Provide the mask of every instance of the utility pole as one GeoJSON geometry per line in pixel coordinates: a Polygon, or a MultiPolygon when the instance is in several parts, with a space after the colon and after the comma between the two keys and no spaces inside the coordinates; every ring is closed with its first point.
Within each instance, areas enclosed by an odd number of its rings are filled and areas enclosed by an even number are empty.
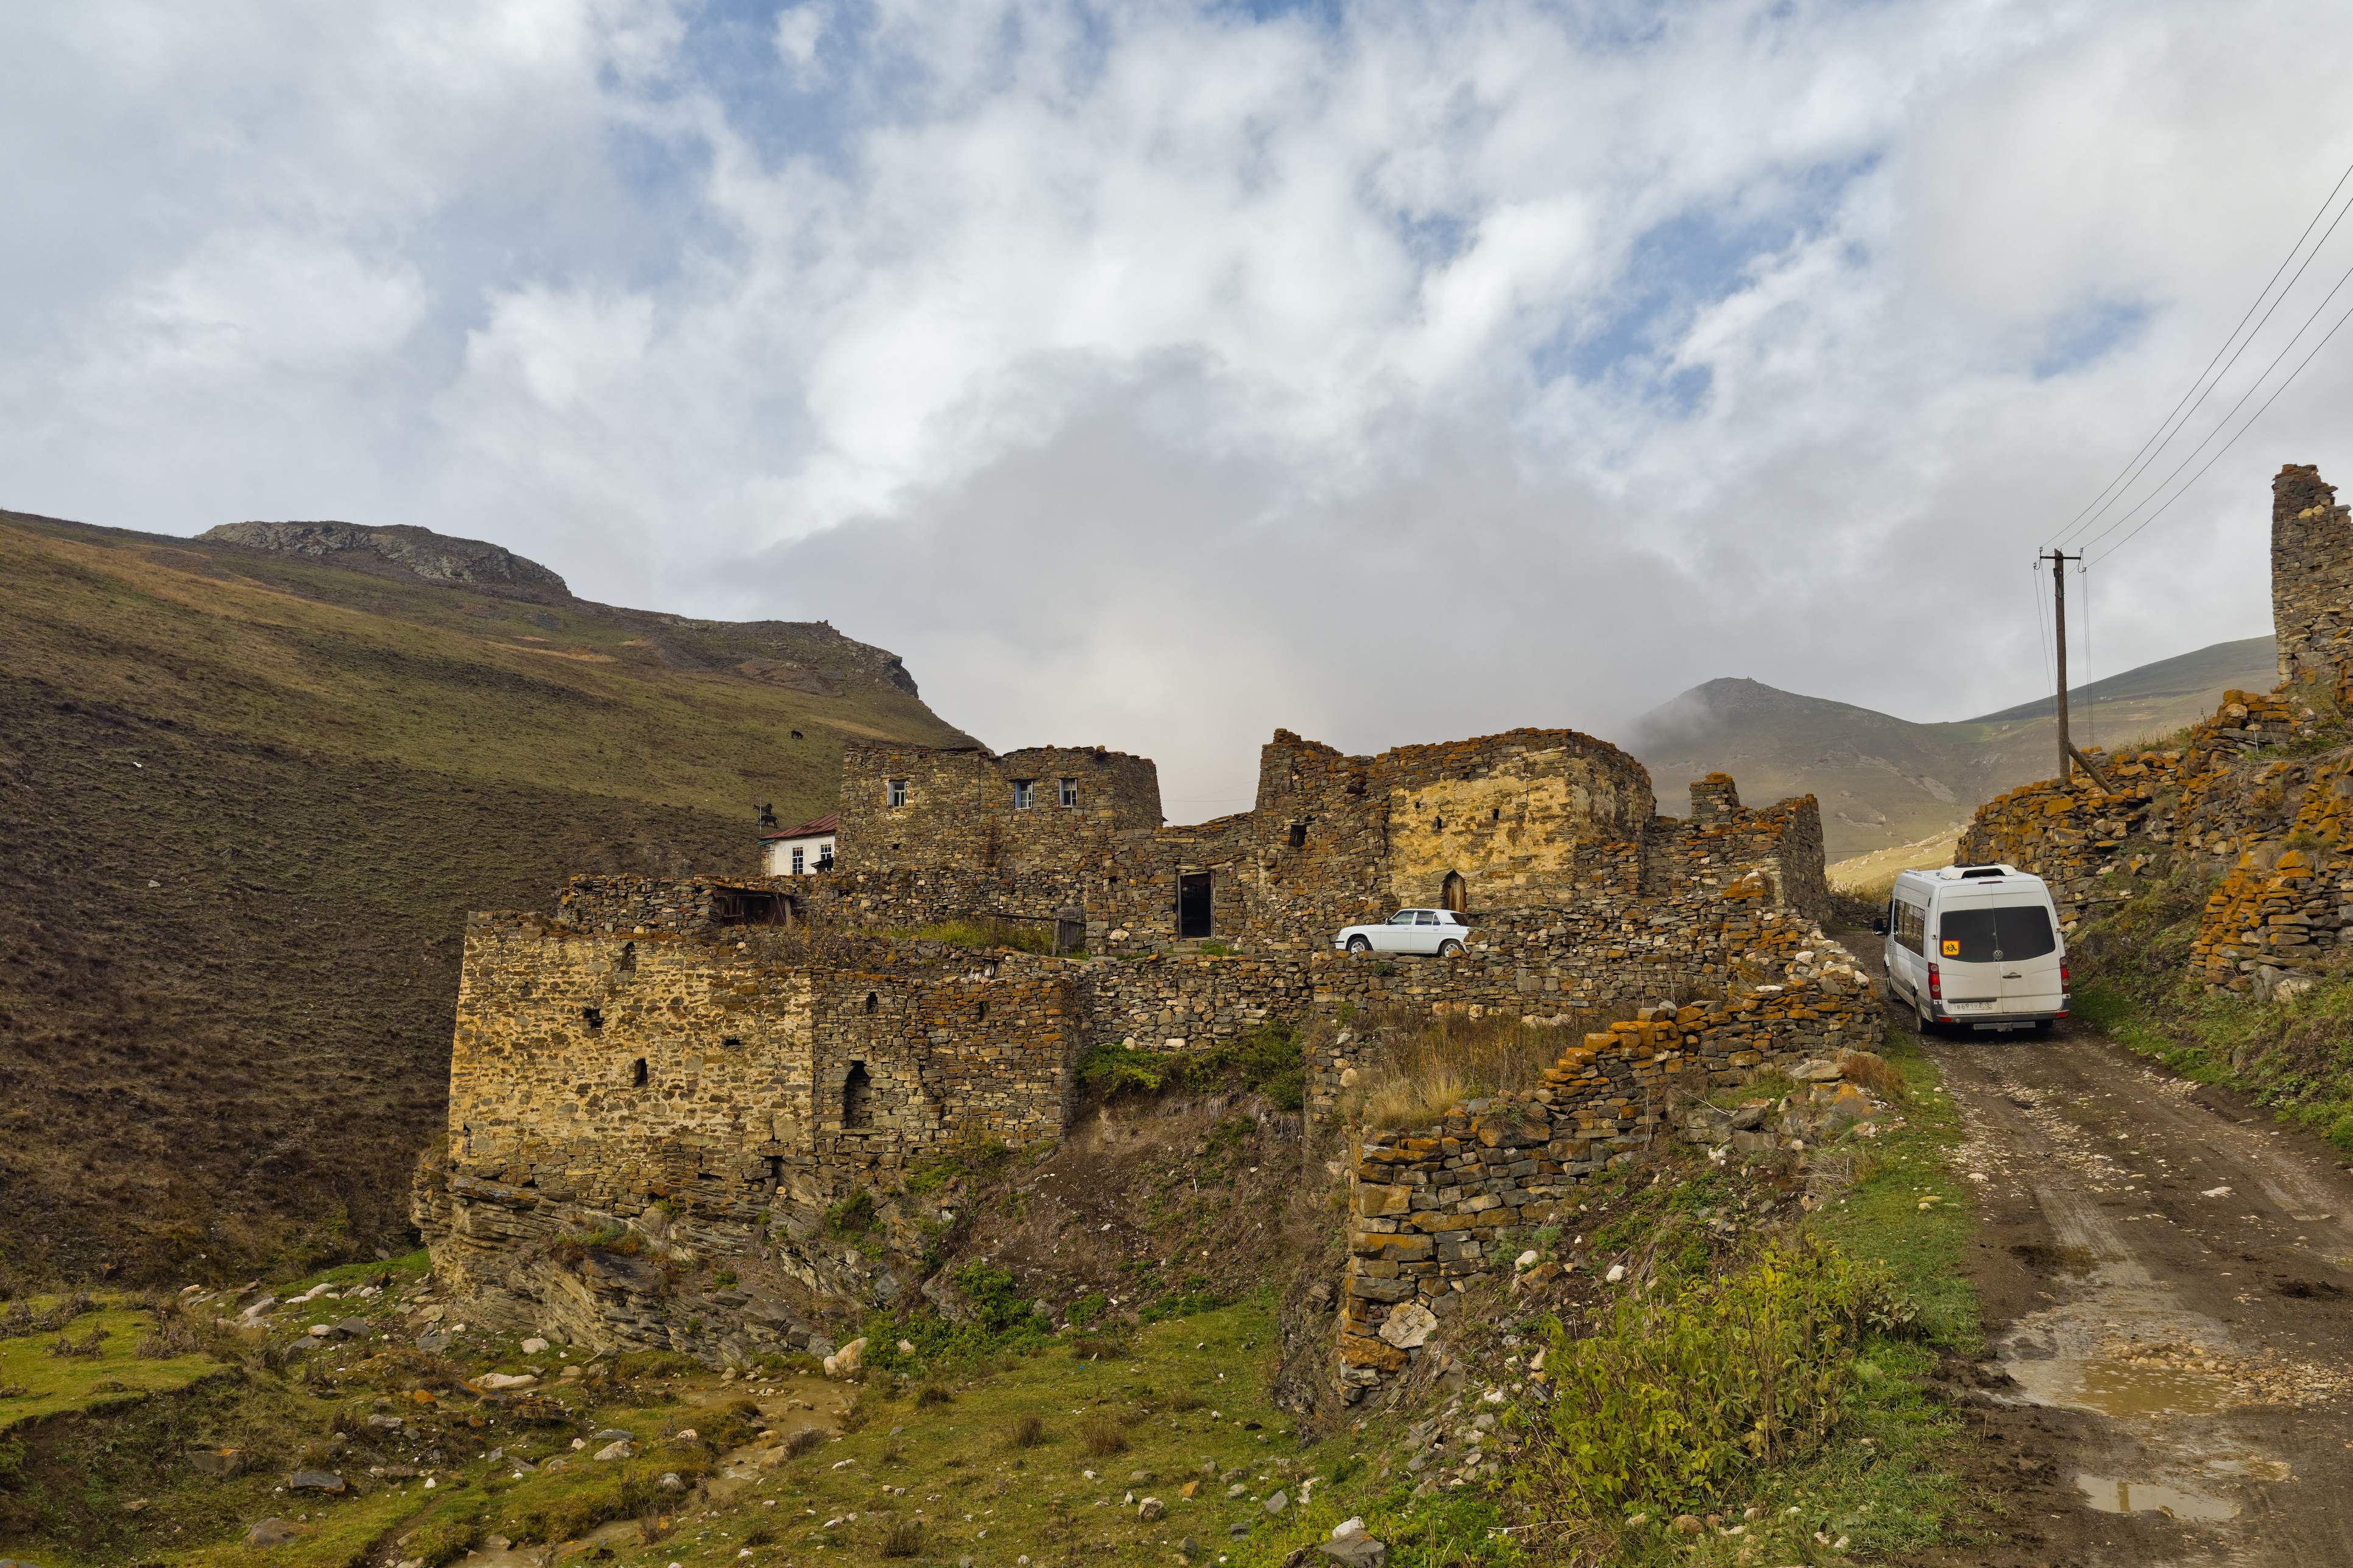
{"type": "Polygon", "coordinates": [[[2066,626],[2064,603],[2064,565],[2071,560],[2081,563],[2082,555],[2069,556],[2056,549],[2037,560],[2050,560],[2052,570],[2056,642],[2057,689],[2055,708],[2059,768],[2058,776],[2063,787],[2073,788],[2072,764],[2080,764],[2104,793],[2115,793],[2071,741],[2069,724],[2066,626]]]}

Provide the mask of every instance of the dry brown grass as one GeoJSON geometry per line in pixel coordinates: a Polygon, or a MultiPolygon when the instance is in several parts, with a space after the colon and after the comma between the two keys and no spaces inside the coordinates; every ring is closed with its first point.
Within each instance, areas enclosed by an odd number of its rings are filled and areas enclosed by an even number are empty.
{"type": "Polygon", "coordinates": [[[1368,1129],[1394,1129],[1425,1126],[1440,1120],[1451,1106],[1462,1100],[1532,1089],[1564,1052],[1590,1030],[1605,1027],[1613,1015],[1593,1010],[1575,1014],[1566,1025],[1526,1025],[1516,1016],[1386,1016],[1363,1024],[1350,1052],[1362,1064],[1356,1112],[1368,1129]]]}
{"type": "Polygon", "coordinates": [[[1107,1458],[1127,1450],[1128,1443],[1125,1434],[1116,1422],[1102,1418],[1097,1418],[1089,1422],[1082,1431],[1082,1449],[1090,1458],[1107,1458]]]}
{"type": "Polygon", "coordinates": [[[1859,1084],[1891,1100],[1908,1099],[1908,1086],[1903,1076],[1894,1067],[1871,1052],[1846,1051],[1840,1054],[1840,1064],[1847,1079],[1859,1084]]]}
{"type": "Polygon", "coordinates": [[[1018,1419],[1009,1436],[1011,1446],[1020,1448],[1033,1447],[1044,1441],[1045,1435],[1042,1420],[1035,1414],[1027,1414],[1018,1419]]]}

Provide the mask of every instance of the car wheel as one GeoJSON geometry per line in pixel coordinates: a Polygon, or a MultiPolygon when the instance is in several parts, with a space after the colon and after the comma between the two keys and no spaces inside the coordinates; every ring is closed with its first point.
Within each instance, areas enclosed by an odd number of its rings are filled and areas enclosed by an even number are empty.
{"type": "Polygon", "coordinates": [[[1934,1037],[1936,1026],[1934,1020],[1923,1003],[1915,996],[1914,1005],[1916,1033],[1923,1039],[1934,1037]]]}
{"type": "Polygon", "coordinates": [[[1461,942],[1451,939],[1447,939],[1441,942],[1438,950],[1438,956],[1448,957],[1460,953],[1462,950],[1461,942]]]}
{"type": "Polygon", "coordinates": [[[1348,939],[1347,951],[1353,953],[1369,952],[1371,945],[1367,938],[1360,935],[1348,939]]]}

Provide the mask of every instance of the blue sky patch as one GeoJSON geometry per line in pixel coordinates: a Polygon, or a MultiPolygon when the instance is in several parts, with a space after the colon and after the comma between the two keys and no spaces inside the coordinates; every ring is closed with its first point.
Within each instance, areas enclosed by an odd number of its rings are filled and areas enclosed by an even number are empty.
{"type": "Polygon", "coordinates": [[[2091,365],[2137,338],[2152,315],[2149,305],[2138,300],[2103,300],[2087,302],[2053,319],[2047,331],[2044,347],[2031,368],[2035,379],[2044,380],[2091,365]]]}

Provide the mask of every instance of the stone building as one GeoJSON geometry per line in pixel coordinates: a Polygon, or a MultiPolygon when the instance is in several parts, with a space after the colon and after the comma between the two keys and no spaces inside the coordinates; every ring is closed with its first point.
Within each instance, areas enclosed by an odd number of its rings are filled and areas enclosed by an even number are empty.
{"type": "MultiPolygon", "coordinates": [[[[1570,731],[1527,731],[1356,758],[1282,731],[1262,749],[1256,808],[1190,828],[1162,826],[1153,763],[1098,748],[1044,748],[1008,753],[852,744],[846,752],[835,868],[797,877],[575,878],[553,914],[479,913],[467,932],[453,1047],[447,1150],[420,1178],[415,1211],[440,1268],[473,1295],[493,1279],[535,1303],[514,1312],[545,1323],[578,1279],[551,1264],[518,1273],[513,1261],[573,1229],[655,1224],[732,1236],[776,1209],[818,1214],[858,1191],[888,1191],[920,1159],[974,1142],[1025,1146],[1058,1137],[1071,1121],[1080,1059],[1096,1045],[1180,1053],[1354,1009],[1491,1009],[1555,1024],[1660,999],[1778,992],[1826,902],[1819,815],[1811,796],[1751,811],[1721,773],[1693,784],[1690,819],[1659,816],[1646,772],[1618,749],[1570,731]],[[1451,958],[1388,960],[1332,951],[1337,927],[1403,904],[1451,905],[1472,915],[1470,949],[1451,958]],[[920,934],[938,921],[1082,921],[1090,956],[960,947],[920,934]]],[[[1311,1064],[1311,1109],[1330,1103],[1329,1064],[1311,1064]]],[[[1820,1029],[1819,1009],[1803,1008],[1785,1026],[1820,1029]]],[[[895,1283],[859,1286],[889,1301],[895,1283]]]]}

